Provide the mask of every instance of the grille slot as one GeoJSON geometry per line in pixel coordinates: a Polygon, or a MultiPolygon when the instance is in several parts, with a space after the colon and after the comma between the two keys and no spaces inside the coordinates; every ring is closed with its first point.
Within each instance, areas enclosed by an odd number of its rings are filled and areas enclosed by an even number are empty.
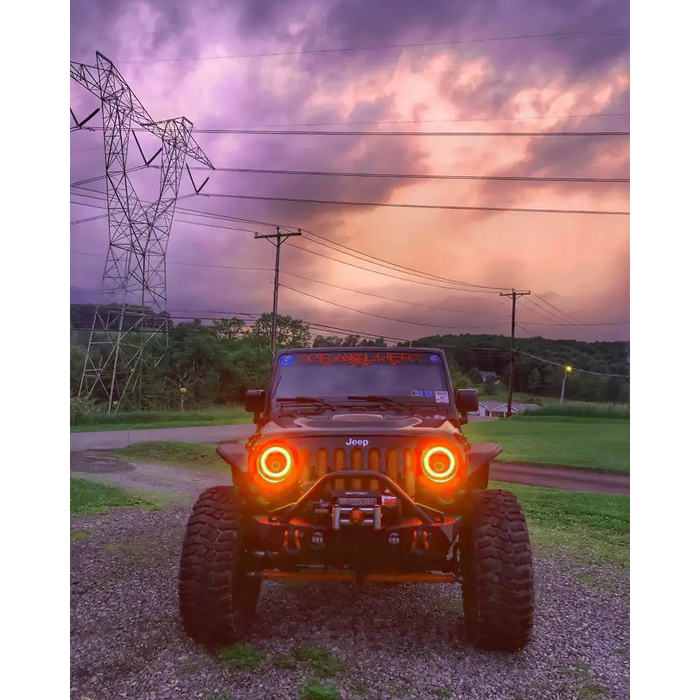
{"type": "Polygon", "coordinates": [[[338,477],[333,479],[333,489],[380,489],[379,481],[370,477],[373,471],[385,474],[411,496],[415,496],[415,456],[413,448],[398,447],[372,448],[366,451],[360,448],[339,448],[330,450],[321,447],[314,450],[302,450],[300,455],[303,473],[306,473],[308,463],[308,473],[317,479],[329,473],[329,471],[339,472],[338,477]],[[367,472],[367,477],[347,479],[342,477],[342,472],[350,469],[367,472]]]}

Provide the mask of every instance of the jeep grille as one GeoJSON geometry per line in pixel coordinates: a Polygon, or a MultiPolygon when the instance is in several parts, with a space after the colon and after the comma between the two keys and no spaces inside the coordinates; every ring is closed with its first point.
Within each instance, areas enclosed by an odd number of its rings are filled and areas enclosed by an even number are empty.
{"type": "Polygon", "coordinates": [[[415,448],[405,446],[401,447],[383,447],[364,449],[358,447],[318,448],[314,449],[302,448],[299,453],[303,481],[315,480],[331,472],[341,472],[345,470],[363,470],[368,472],[367,478],[358,478],[346,479],[341,476],[334,481],[333,488],[358,490],[367,489],[379,489],[379,481],[371,478],[371,471],[384,473],[411,496],[415,496],[415,448]]]}

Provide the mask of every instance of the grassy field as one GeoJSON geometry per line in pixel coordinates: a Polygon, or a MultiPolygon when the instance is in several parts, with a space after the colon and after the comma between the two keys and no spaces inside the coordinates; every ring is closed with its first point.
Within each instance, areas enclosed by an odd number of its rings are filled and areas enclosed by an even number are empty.
{"type": "Polygon", "coordinates": [[[90,432],[120,430],[136,430],[161,428],[226,425],[252,422],[252,415],[244,411],[243,406],[232,406],[223,408],[215,408],[187,411],[155,411],[151,412],[131,411],[126,411],[110,414],[96,412],[84,416],[77,424],[71,425],[71,432],[90,432]]]}
{"type": "Polygon", "coordinates": [[[85,515],[104,512],[114,508],[125,507],[157,508],[158,504],[134,495],[121,488],[71,476],[70,485],[70,515],[85,515]]]}
{"type": "Polygon", "coordinates": [[[489,487],[510,491],[518,496],[526,516],[533,546],[547,553],[558,552],[589,563],[600,564],[611,563],[629,567],[630,551],[630,496],[594,494],[495,482],[491,482],[489,487]]]}
{"type": "Polygon", "coordinates": [[[495,442],[505,448],[497,460],[505,462],[518,462],[534,464],[572,466],[604,471],[630,473],[630,420],[619,419],[585,418],[563,416],[515,416],[510,418],[469,424],[464,427],[464,432],[471,442],[495,442]]]}

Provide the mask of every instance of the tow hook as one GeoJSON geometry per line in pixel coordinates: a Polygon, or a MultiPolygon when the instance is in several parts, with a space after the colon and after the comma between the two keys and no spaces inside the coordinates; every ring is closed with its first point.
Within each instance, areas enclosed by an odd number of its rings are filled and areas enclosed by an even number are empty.
{"type": "Polygon", "coordinates": [[[284,531],[283,548],[287,555],[296,555],[300,553],[300,544],[299,531],[292,527],[290,527],[284,531]],[[289,547],[290,539],[293,539],[293,546],[289,547]]]}
{"type": "Polygon", "coordinates": [[[429,548],[428,535],[426,531],[421,528],[413,531],[411,551],[417,554],[424,554],[429,548]]]}

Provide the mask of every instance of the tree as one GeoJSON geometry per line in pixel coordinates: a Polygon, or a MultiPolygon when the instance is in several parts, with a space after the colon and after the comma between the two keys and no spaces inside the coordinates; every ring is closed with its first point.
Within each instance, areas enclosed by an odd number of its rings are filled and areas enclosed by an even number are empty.
{"type": "Polygon", "coordinates": [[[342,347],[356,347],[359,345],[360,337],[359,335],[351,334],[344,339],[342,343],[342,347]]]}
{"type": "Polygon", "coordinates": [[[448,369],[450,374],[452,386],[454,390],[463,389],[469,389],[474,387],[474,385],[471,381],[468,376],[463,373],[454,358],[449,357],[447,361],[448,369]]]}
{"type": "Polygon", "coordinates": [[[329,336],[317,335],[314,339],[312,347],[316,348],[323,347],[338,347],[342,345],[343,339],[338,336],[329,336]]]}
{"type": "Polygon", "coordinates": [[[228,339],[230,340],[239,338],[245,325],[244,321],[235,317],[231,317],[233,318],[216,320],[212,323],[212,327],[218,336],[223,339],[228,339]]]}
{"type": "Polygon", "coordinates": [[[604,396],[605,400],[614,403],[619,401],[622,391],[622,383],[619,377],[614,376],[610,376],[607,381],[604,391],[604,396]]]}
{"type": "MultiPolygon", "coordinates": [[[[276,345],[278,350],[298,347],[303,348],[311,346],[311,336],[308,326],[302,321],[289,316],[278,315],[276,345]]],[[[272,314],[268,313],[261,315],[255,322],[252,328],[252,334],[254,338],[269,348],[272,331],[272,314]]]]}
{"type": "Polygon", "coordinates": [[[530,391],[536,391],[539,389],[542,382],[542,378],[539,371],[535,366],[529,374],[527,380],[527,389],[530,391]]]}
{"type": "Polygon", "coordinates": [[[484,391],[486,395],[492,396],[496,395],[496,388],[495,386],[496,380],[494,376],[489,376],[485,382],[484,391]]]}
{"type": "Polygon", "coordinates": [[[468,372],[467,375],[474,385],[477,386],[483,383],[483,379],[482,378],[481,373],[477,367],[471,367],[468,372]]]}

